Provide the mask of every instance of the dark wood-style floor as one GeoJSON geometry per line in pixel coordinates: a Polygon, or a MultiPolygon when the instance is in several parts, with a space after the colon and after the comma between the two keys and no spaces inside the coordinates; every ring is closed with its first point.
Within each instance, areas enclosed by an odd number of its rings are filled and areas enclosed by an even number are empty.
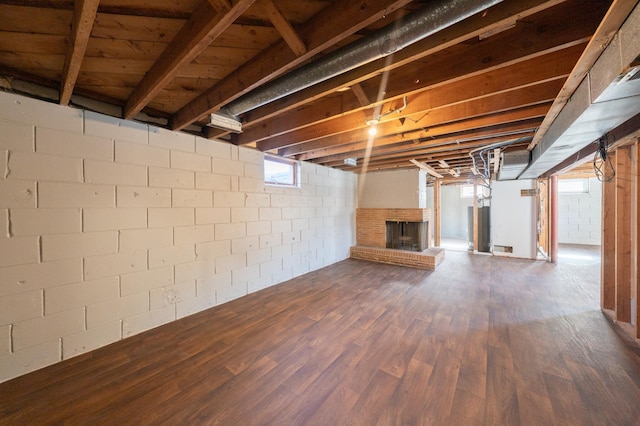
{"type": "Polygon", "coordinates": [[[599,310],[599,263],[568,257],[559,265],[462,253],[448,252],[446,261],[434,272],[348,260],[249,296],[0,385],[0,424],[107,424],[342,425],[627,425],[640,424],[640,356],[618,336],[599,310]]]}

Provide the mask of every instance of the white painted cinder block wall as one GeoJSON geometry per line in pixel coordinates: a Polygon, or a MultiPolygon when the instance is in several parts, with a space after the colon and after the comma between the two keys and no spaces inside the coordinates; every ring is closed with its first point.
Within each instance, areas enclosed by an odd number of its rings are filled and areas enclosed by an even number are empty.
{"type": "Polygon", "coordinates": [[[562,193],[558,194],[558,237],[559,243],[593,245],[601,245],[601,222],[602,200],[602,183],[594,177],[589,179],[589,193],[562,193]]]}
{"type": "Polygon", "coordinates": [[[0,92],[0,382],[74,356],[242,296],[347,258],[355,239],[356,175],[303,162],[300,189],[270,187],[263,184],[263,153],[236,146],[0,92]]]}

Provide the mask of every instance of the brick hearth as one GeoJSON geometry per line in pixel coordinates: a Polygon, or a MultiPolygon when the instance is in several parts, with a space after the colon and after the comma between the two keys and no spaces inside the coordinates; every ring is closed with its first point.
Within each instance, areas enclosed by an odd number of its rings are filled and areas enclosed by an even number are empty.
{"type": "MultiPolygon", "coordinates": [[[[435,269],[444,259],[444,249],[438,248],[429,248],[421,252],[392,249],[386,248],[386,221],[431,222],[431,209],[412,209],[361,208],[356,210],[356,245],[350,249],[350,256],[354,258],[378,262],[394,264],[426,269],[435,269]]],[[[428,232],[427,244],[430,244],[430,232],[428,232]]]]}

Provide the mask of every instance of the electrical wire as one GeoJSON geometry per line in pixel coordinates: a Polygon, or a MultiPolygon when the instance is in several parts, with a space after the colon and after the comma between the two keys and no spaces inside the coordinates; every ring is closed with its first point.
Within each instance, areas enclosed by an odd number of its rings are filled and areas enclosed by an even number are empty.
{"type": "Polygon", "coordinates": [[[608,154],[608,151],[612,143],[615,141],[613,136],[609,134],[605,134],[597,140],[598,148],[594,154],[593,163],[594,172],[599,181],[604,182],[610,182],[615,177],[616,173],[611,158],[608,154]]]}
{"type": "Polygon", "coordinates": [[[489,185],[491,178],[491,166],[489,156],[489,152],[496,148],[497,148],[523,142],[532,139],[531,137],[522,137],[522,138],[507,140],[509,141],[500,142],[481,147],[470,151],[468,155],[471,157],[473,166],[478,172],[482,181],[484,181],[486,185],[489,185]],[[480,168],[476,162],[476,154],[482,163],[480,168]]]}

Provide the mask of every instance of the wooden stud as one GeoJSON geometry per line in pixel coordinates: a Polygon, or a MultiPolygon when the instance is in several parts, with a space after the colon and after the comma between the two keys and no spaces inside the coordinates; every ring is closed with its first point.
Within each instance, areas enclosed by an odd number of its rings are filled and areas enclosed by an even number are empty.
{"type": "Polygon", "coordinates": [[[263,5],[266,13],[273,25],[283,38],[286,43],[297,56],[301,56],[307,53],[307,48],[304,42],[295,30],[285,18],[272,0],[264,0],[263,5]]]}
{"type": "Polygon", "coordinates": [[[631,158],[630,147],[626,146],[616,149],[616,160],[614,164],[616,173],[615,178],[615,279],[616,320],[626,322],[631,322],[630,303],[631,294],[630,287],[631,252],[631,158]]]}
{"type": "MultiPolygon", "coordinates": [[[[615,180],[602,182],[602,220],[601,257],[601,305],[602,309],[615,310],[615,261],[616,253],[615,249],[616,245],[615,233],[616,221],[616,185],[615,180]]],[[[615,152],[612,152],[608,154],[615,165],[615,152]]]]}
{"type": "Polygon", "coordinates": [[[221,34],[243,13],[253,4],[256,0],[239,0],[228,13],[219,13],[208,2],[204,2],[196,11],[158,58],[139,83],[127,101],[125,106],[124,117],[128,119],[132,118],[160,92],[176,75],[181,68],[188,64],[204,50],[215,39],[221,34]]]}
{"type": "Polygon", "coordinates": [[[632,191],[631,195],[632,199],[631,230],[631,267],[631,292],[634,302],[635,317],[631,319],[634,325],[635,338],[640,338],[640,222],[640,165],[638,164],[640,159],[640,142],[636,141],[631,147],[632,165],[632,191]]]}
{"type": "Polygon", "coordinates": [[[538,219],[539,227],[540,225],[538,240],[539,247],[546,256],[550,260],[549,252],[550,253],[549,241],[550,239],[550,205],[550,182],[548,178],[540,178],[538,181],[538,192],[537,196],[539,209],[541,215],[538,219]]]}
{"type": "Polygon", "coordinates": [[[60,105],[68,105],[76,83],[86,50],[97,12],[99,0],[76,0],[69,43],[66,54],[60,89],[60,105]]]}
{"type": "Polygon", "coordinates": [[[556,264],[558,260],[558,186],[558,177],[554,175],[550,178],[549,197],[549,262],[556,264]]]}
{"type": "Polygon", "coordinates": [[[440,247],[441,243],[441,179],[436,179],[433,187],[434,193],[434,247],[440,247]]]}

